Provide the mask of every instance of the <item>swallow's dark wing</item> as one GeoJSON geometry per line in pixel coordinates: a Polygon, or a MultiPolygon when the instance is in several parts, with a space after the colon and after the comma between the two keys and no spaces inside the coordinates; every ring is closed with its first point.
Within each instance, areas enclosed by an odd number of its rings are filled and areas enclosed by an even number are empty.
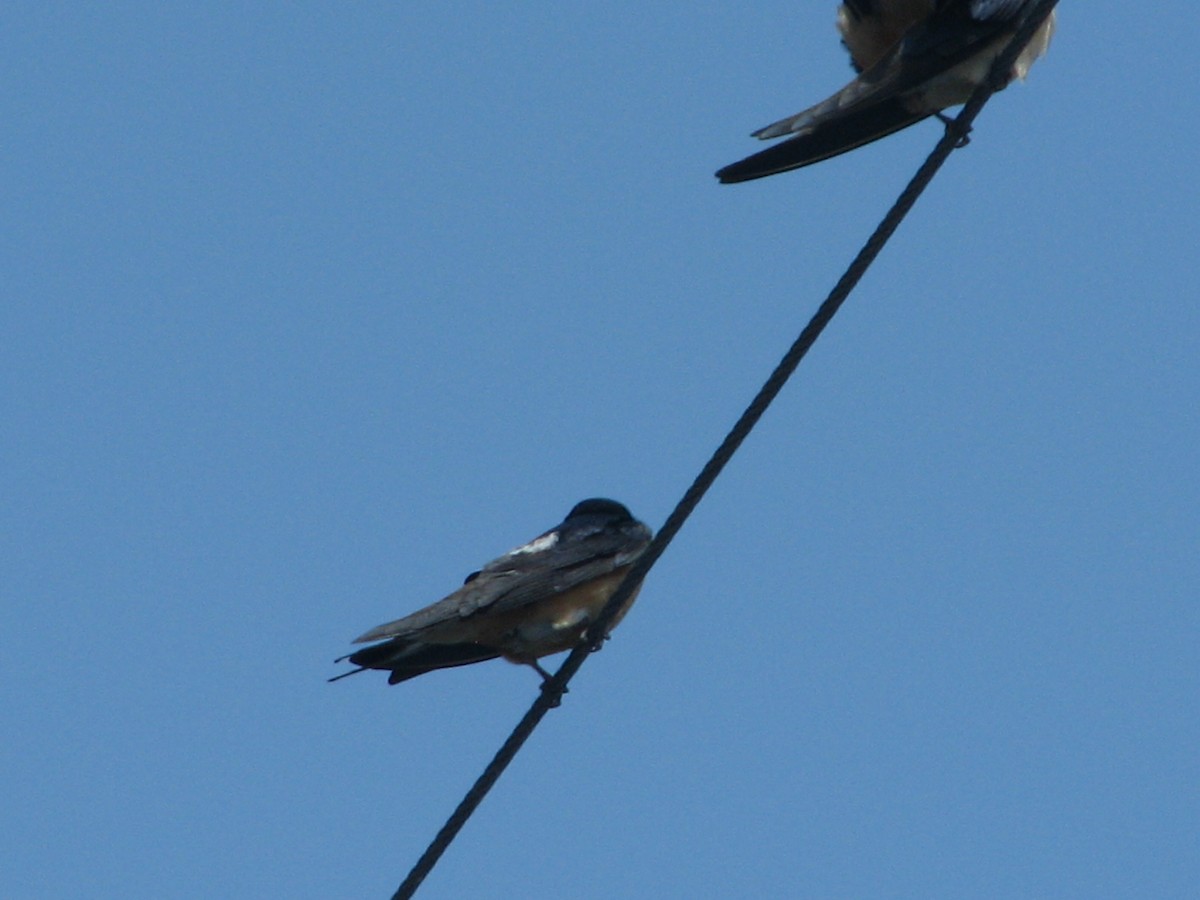
{"type": "Polygon", "coordinates": [[[1022,6],[1027,0],[1003,2],[999,0],[984,19],[970,12],[970,3],[960,1],[944,3],[929,17],[915,24],[885,57],[830,98],[802,112],[757,130],[752,136],[768,139],[798,131],[826,117],[845,114],[885,102],[889,97],[906,94],[924,85],[955,66],[973,57],[991,42],[1011,31],[1013,22],[1012,8],[1022,6]]]}
{"type": "Polygon", "coordinates": [[[340,658],[336,662],[348,660],[358,668],[329,680],[334,681],[368,669],[391,670],[388,684],[394,684],[435,669],[459,666],[497,658],[500,654],[498,650],[468,640],[428,641],[422,637],[450,629],[462,619],[462,610],[472,603],[486,602],[481,598],[494,597],[501,588],[503,581],[493,577],[483,578],[481,573],[473,573],[462,588],[442,599],[408,616],[376,627],[357,638],[354,642],[374,644],[340,658]]]}
{"type": "MultiPolygon", "coordinates": [[[[912,90],[978,54],[989,45],[1004,37],[1011,36],[1033,0],[946,0],[928,17],[915,24],[896,46],[897,60],[891,63],[895,73],[890,87],[901,93],[912,90]]],[[[887,80],[887,75],[876,75],[876,80],[887,80]]]]}
{"type": "Polygon", "coordinates": [[[356,638],[353,643],[366,643],[394,637],[413,637],[438,626],[461,619],[478,609],[487,607],[501,595],[513,576],[499,573],[485,578],[481,573],[462,587],[444,598],[409,615],[374,628],[356,638]]]}
{"type": "Polygon", "coordinates": [[[715,175],[722,184],[731,184],[752,180],[813,164],[849,151],[887,136],[927,118],[931,113],[914,113],[895,97],[887,102],[839,116],[836,120],[761,151],[722,168],[715,175]]]}
{"type": "MultiPolygon", "coordinates": [[[[507,573],[519,573],[520,577],[512,578],[496,595],[489,605],[490,610],[502,612],[533,604],[601,577],[633,562],[644,551],[651,538],[649,529],[639,523],[631,523],[618,531],[597,528],[591,531],[564,531],[558,545],[529,558],[509,561],[501,559],[495,562],[513,566],[500,571],[507,573]]],[[[479,578],[490,575],[486,566],[479,578]]]]}
{"type": "Polygon", "coordinates": [[[645,547],[649,540],[649,530],[637,522],[618,531],[588,526],[560,526],[488,563],[459,589],[441,600],[410,615],[370,630],[356,639],[354,643],[365,643],[398,637],[411,638],[436,627],[467,618],[484,610],[505,611],[543,600],[605,574],[631,562],[645,547]]]}

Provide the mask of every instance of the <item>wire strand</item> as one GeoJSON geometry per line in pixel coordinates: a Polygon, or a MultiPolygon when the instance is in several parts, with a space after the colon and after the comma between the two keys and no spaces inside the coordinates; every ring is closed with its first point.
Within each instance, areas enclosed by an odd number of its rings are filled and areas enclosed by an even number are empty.
{"type": "Polygon", "coordinates": [[[548,711],[559,704],[568,684],[588,655],[600,648],[612,618],[636,590],[778,394],[951,153],[963,145],[974,120],[995,91],[1004,86],[1017,57],[1059,0],[1038,0],[994,64],[986,81],[976,89],[957,117],[948,122],[945,133],[903,191],[696,478],[646,549],[624,578],[590,628],[587,640],[572,650],[554,676],[544,684],[541,693],[428,846],[394,894],[391,900],[409,900],[548,711]]]}

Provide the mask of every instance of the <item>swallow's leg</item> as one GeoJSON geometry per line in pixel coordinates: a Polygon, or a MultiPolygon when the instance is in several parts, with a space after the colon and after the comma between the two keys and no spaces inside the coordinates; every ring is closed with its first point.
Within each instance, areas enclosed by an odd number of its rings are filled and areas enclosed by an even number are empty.
{"type": "Polygon", "coordinates": [[[938,112],[934,114],[943,124],[947,132],[957,135],[955,148],[960,149],[966,146],[970,143],[970,132],[973,128],[969,125],[964,129],[960,129],[955,119],[942,112],[938,112]]]}
{"type": "MultiPolygon", "coordinates": [[[[546,670],[535,660],[527,663],[539,673],[543,680],[541,686],[541,690],[545,692],[549,683],[553,676],[546,670]]],[[[557,707],[561,705],[561,695],[553,702],[552,707],[557,707]]],[[[561,694],[565,694],[569,692],[569,688],[564,686],[561,694]]]]}
{"type": "MultiPolygon", "coordinates": [[[[594,653],[600,651],[603,647],[606,641],[608,641],[610,636],[607,634],[602,635],[591,643],[589,648],[589,652],[594,653]]],[[[588,638],[585,634],[585,642],[588,638]]]]}
{"type": "MultiPolygon", "coordinates": [[[[553,676],[535,660],[527,663],[538,672],[542,679],[542,683],[541,687],[544,692],[547,686],[551,680],[553,676]]],[[[569,687],[564,686],[562,690],[562,694],[569,693],[569,687]]],[[[556,701],[553,705],[557,707],[561,701],[556,701]]]]}

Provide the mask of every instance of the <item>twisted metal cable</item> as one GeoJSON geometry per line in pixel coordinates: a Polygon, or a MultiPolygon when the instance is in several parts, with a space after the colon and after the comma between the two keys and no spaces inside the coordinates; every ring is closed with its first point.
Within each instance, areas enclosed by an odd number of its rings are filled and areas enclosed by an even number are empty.
{"type": "Polygon", "coordinates": [[[568,684],[588,655],[598,649],[614,616],[636,590],[778,394],[952,152],[964,145],[973,122],[994,92],[1004,86],[1015,60],[1059,0],[1041,0],[1033,5],[1004,51],[996,59],[985,82],[976,89],[957,117],[947,123],[945,133],[846,270],[660,528],[650,545],[629,571],[591,627],[587,639],[572,651],[552,678],[544,684],[541,693],[445,823],[394,894],[391,900],[409,900],[548,711],[559,704],[568,684]]]}

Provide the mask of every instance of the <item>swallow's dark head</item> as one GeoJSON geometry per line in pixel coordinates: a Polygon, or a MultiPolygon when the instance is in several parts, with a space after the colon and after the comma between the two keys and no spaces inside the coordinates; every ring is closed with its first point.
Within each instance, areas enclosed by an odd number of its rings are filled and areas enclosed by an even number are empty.
{"type": "Polygon", "coordinates": [[[566,516],[566,521],[584,517],[596,517],[603,518],[614,524],[632,520],[632,516],[629,510],[621,503],[606,498],[590,498],[576,504],[566,516]]]}

